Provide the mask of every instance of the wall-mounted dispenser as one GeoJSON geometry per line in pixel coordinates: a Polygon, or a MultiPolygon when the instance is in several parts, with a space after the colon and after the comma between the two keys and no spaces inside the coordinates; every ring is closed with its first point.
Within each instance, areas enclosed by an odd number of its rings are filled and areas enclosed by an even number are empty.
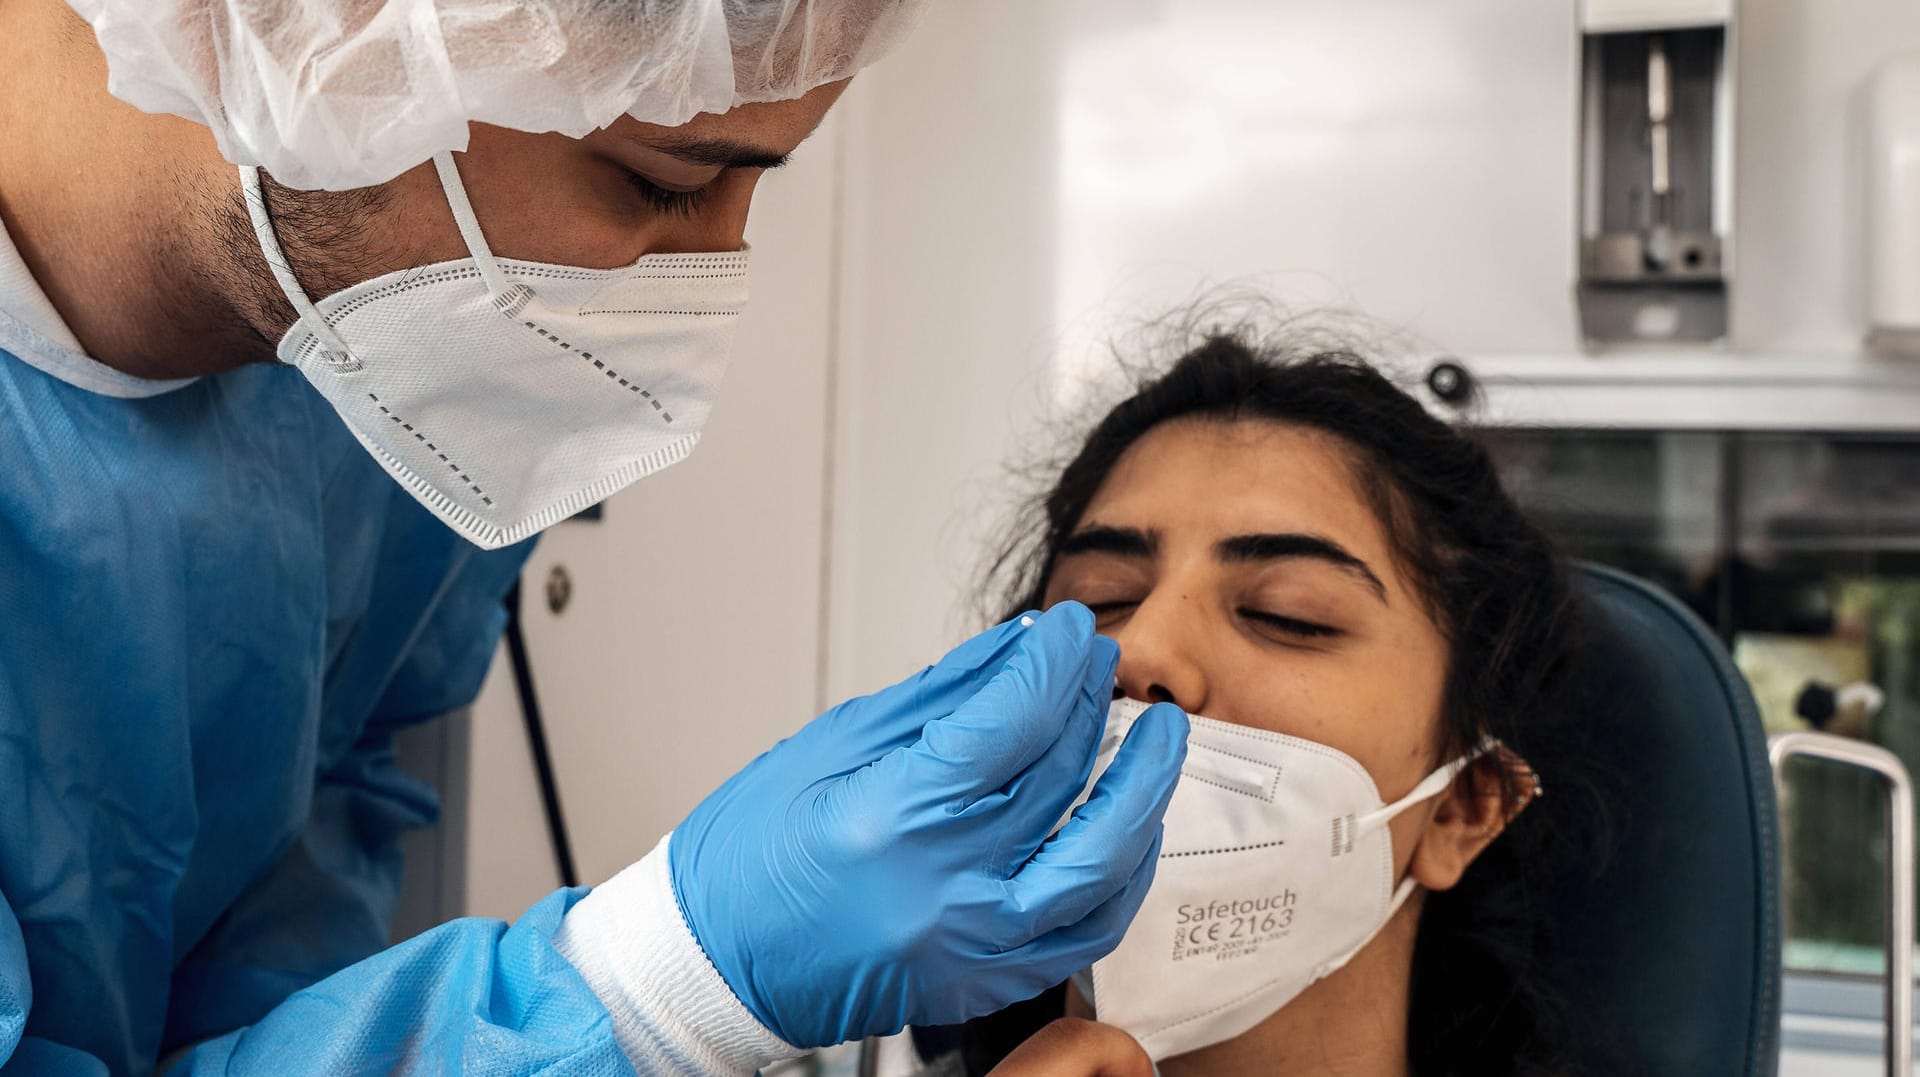
{"type": "Polygon", "coordinates": [[[1584,0],[1581,11],[1582,59],[1581,229],[1578,301],[1583,336],[1593,345],[1721,341],[1727,334],[1729,252],[1732,239],[1732,0],[1584,0]]]}
{"type": "Polygon", "coordinates": [[[1867,349],[1882,355],[1920,358],[1920,55],[1893,60],[1882,67],[1867,85],[1867,220],[1863,235],[1867,251],[1867,349]]]}

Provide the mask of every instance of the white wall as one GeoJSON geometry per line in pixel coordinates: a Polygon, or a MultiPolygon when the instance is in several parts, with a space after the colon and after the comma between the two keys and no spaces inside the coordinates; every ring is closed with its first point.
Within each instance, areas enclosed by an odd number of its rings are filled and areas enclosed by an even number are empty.
{"type": "Polygon", "coordinates": [[[937,658],[970,627],[961,606],[993,517],[989,510],[1011,448],[1046,399],[1046,361],[1053,345],[1058,124],[1053,102],[1069,25],[1063,5],[1008,0],[933,4],[918,34],[894,57],[858,81],[848,103],[849,153],[846,231],[840,264],[843,288],[827,693],[835,698],[873,689],[937,658]]]}
{"type": "Polygon", "coordinates": [[[1254,281],[1295,303],[1345,303],[1468,349],[1559,353],[1573,349],[1575,38],[1572,2],[1382,0],[978,1],[937,5],[899,56],[861,79],[850,108],[848,201],[828,689],[834,695],[869,688],[929,659],[964,634],[981,564],[1021,484],[1006,482],[1006,463],[1039,456],[1106,361],[1108,339],[1220,282],[1254,281]]]}

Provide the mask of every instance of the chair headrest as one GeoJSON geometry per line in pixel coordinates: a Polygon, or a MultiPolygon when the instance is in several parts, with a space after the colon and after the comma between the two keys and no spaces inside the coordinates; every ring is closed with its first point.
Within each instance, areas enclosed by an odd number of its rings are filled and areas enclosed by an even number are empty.
{"type": "Polygon", "coordinates": [[[1576,702],[1590,726],[1596,767],[1607,775],[1614,825],[1610,857],[1597,877],[1570,883],[1558,898],[1559,952],[1551,966],[1564,994],[1613,1029],[1625,1058],[1650,1077],[1727,1073],[1764,1077],[1777,1071],[1780,992],[1778,823],[1762,725],[1748,689],[1717,638],[1677,601],[1648,584],[1613,570],[1586,565],[1575,572],[1575,587],[1589,603],[1592,635],[1576,702]]]}

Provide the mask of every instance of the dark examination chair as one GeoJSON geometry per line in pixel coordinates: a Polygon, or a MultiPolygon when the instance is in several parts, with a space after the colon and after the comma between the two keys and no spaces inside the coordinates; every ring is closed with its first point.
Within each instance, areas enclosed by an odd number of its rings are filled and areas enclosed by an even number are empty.
{"type": "Polygon", "coordinates": [[[1559,899],[1562,946],[1551,966],[1569,998],[1612,1030],[1630,1068],[1649,1077],[1769,1076],[1777,1072],[1780,1019],[1780,865],[1775,796],[1761,721],[1748,689],[1720,642],[1690,611],[1651,585],[1613,570],[1587,566],[1576,571],[1576,584],[1596,609],[1589,662],[1580,697],[1593,729],[1592,747],[1615,802],[1613,850],[1599,876],[1569,884],[1559,899]]]}

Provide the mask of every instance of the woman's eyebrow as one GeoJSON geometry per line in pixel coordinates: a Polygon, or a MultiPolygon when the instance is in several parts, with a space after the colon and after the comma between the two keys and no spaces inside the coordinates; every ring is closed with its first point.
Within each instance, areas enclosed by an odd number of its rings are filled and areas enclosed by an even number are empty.
{"type": "Polygon", "coordinates": [[[1152,557],[1158,548],[1158,535],[1152,532],[1128,528],[1094,526],[1075,533],[1064,540],[1057,552],[1056,557],[1087,553],[1104,553],[1127,557],[1152,557]]]}
{"type": "Polygon", "coordinates": [[[1303,558],[1315,559],[1334,565],[1367,584],[1383,603],[1387,602],[1386,591],[1383,584],[1366,562],[1332,540],[1320,536],[1301,533],[1243,534],[1225,539],[1216,544],[1216,555],[1221,561],[1241,563],[1303,558]]]}

